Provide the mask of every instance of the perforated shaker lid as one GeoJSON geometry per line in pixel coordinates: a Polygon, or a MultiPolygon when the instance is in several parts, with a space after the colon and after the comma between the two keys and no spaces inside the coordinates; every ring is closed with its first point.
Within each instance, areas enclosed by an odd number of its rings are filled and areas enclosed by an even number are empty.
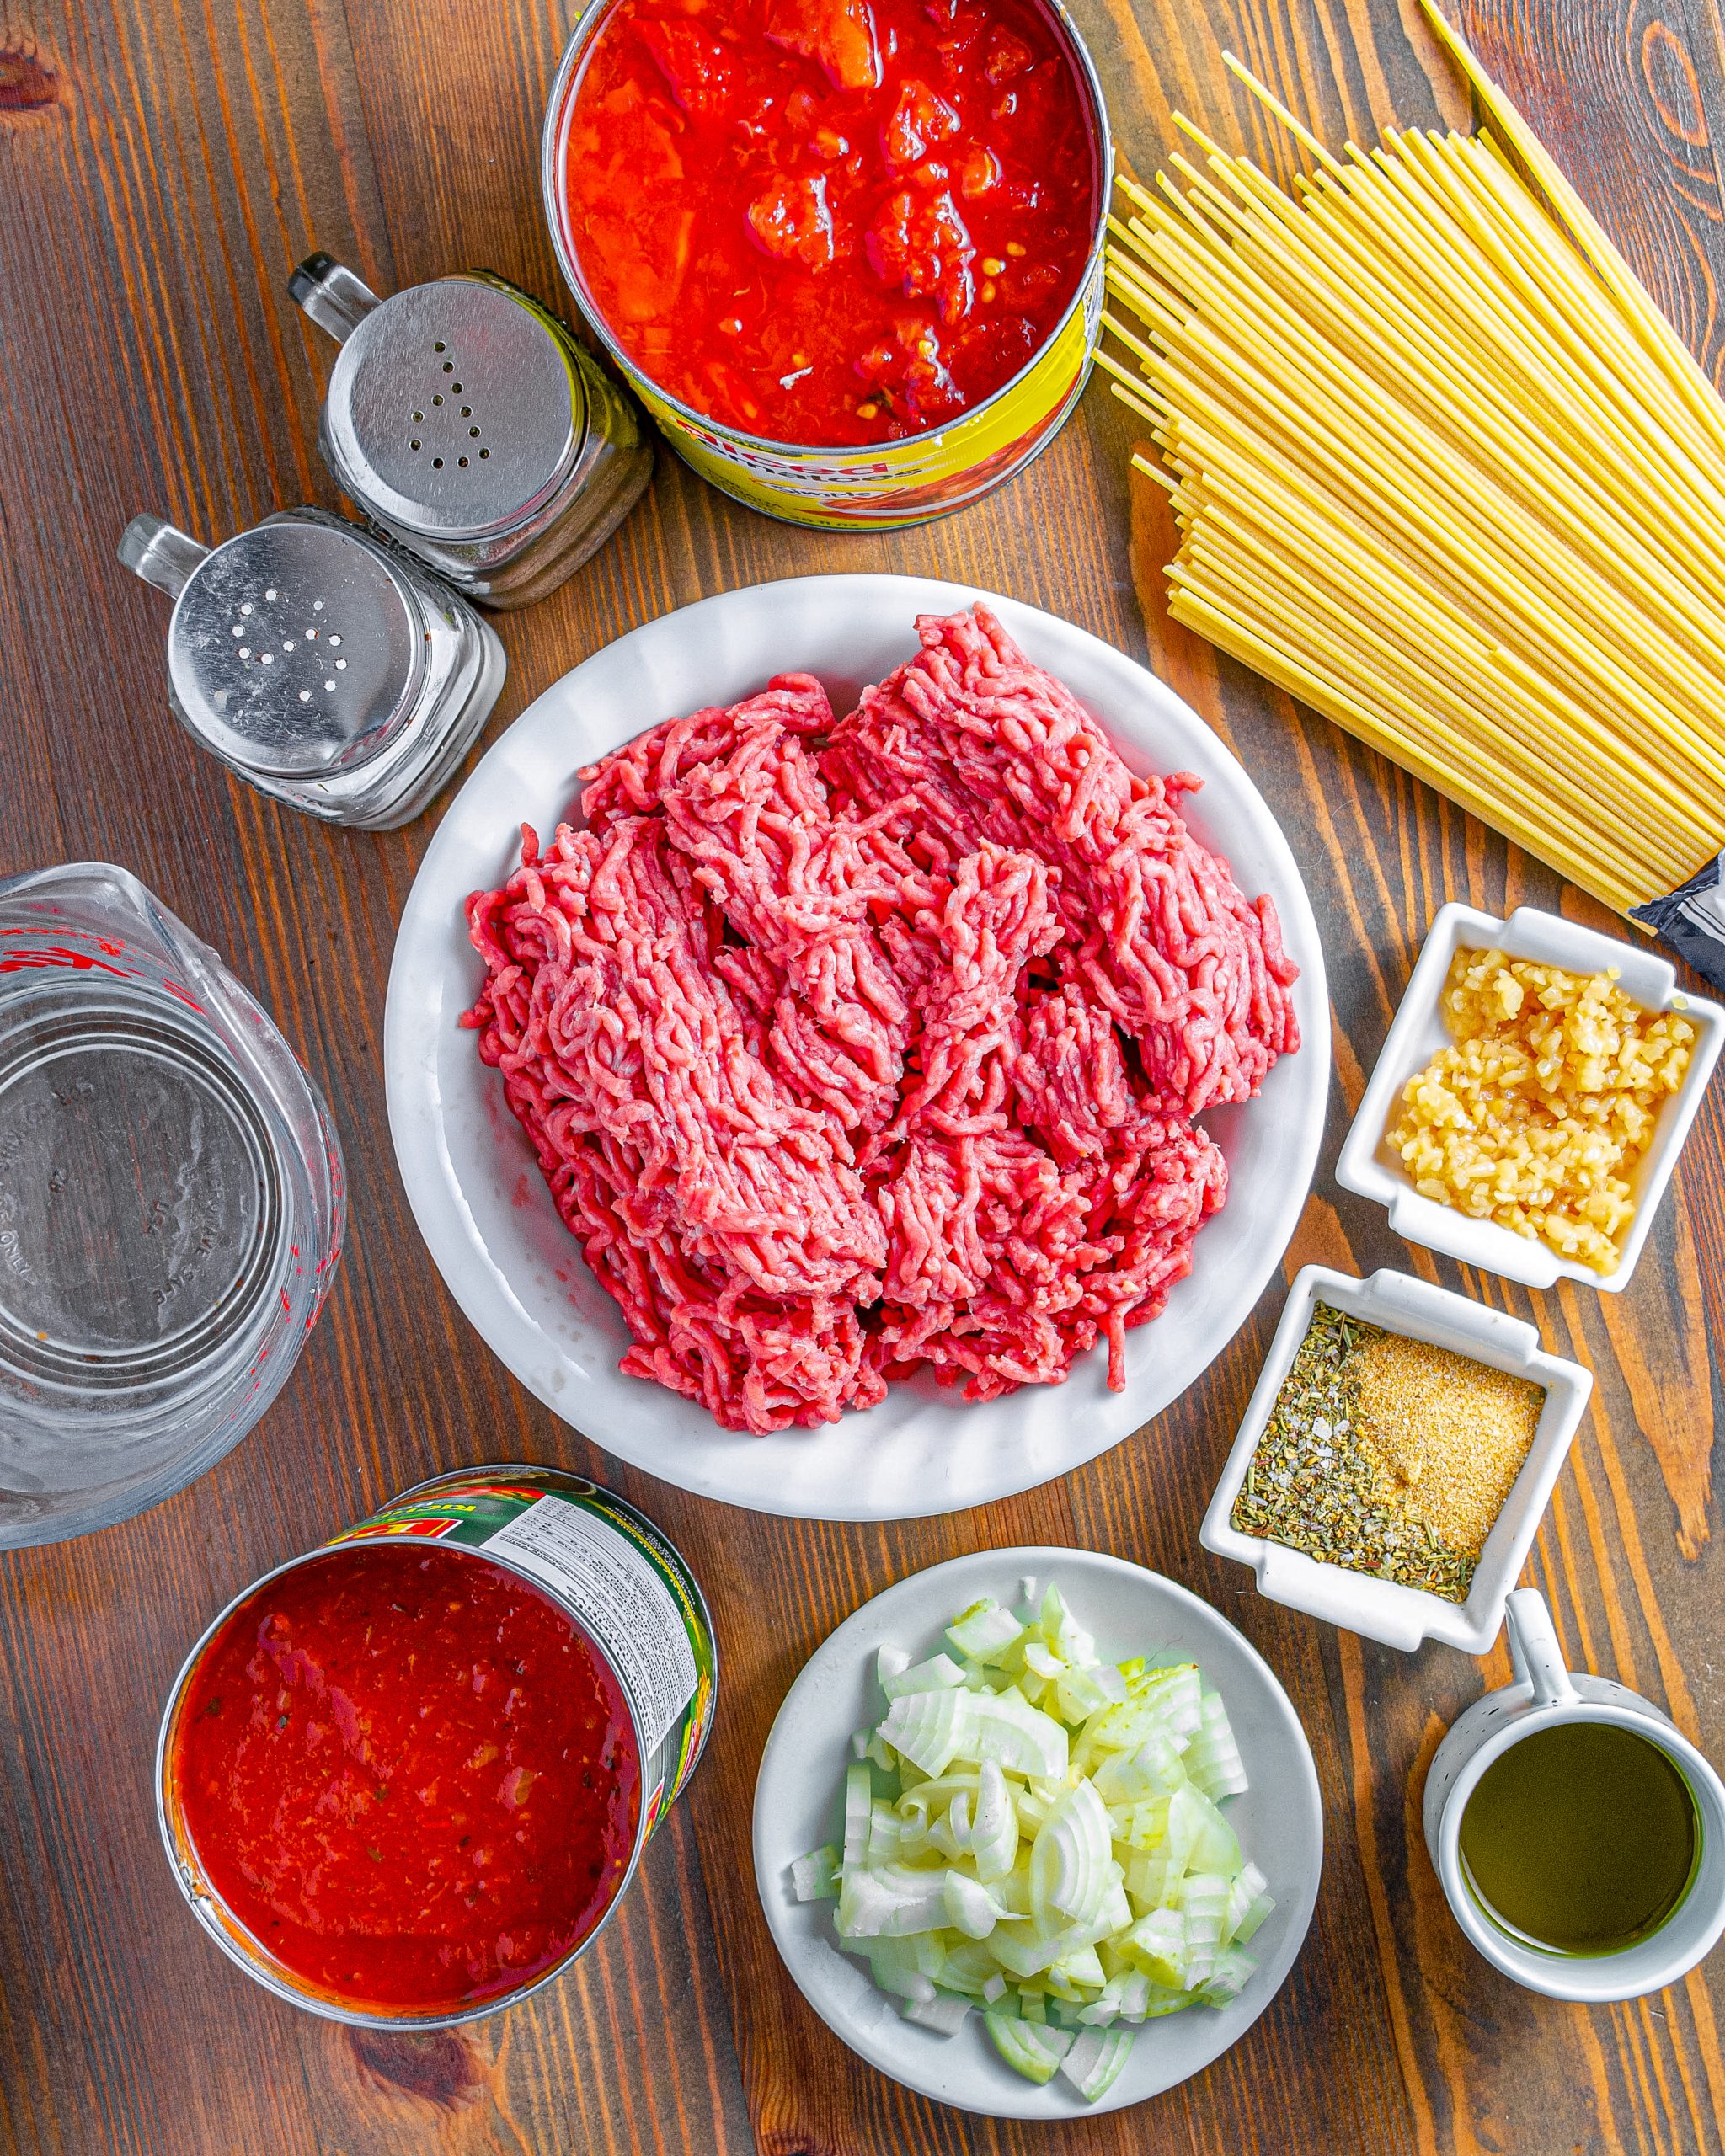
{"type": "Polygon", "coordinates": [[[328,439],[359,499],[377,515],[410,532],[449,541],[474,539],[507,529],[542,506],[571,470],[585,435],[587,405],[579,372],[545,318],[523,294],[482,277],[457,276],[420,285],[379,302],[348,334],[332,371],[324,414],[328,439]]]}
{"type": "Polygon", "coordinates": [[[396,722],[417,696],[425,669],[422,632],[410,592],[379,549],[341,521],[307,510],[275,516],[216,547],[198,564],[178,599],[169,635],[169,680],[179,706],[218,754],[238,766],[277,778],[314,778],[360,762],[393,736],[396,722]]]}

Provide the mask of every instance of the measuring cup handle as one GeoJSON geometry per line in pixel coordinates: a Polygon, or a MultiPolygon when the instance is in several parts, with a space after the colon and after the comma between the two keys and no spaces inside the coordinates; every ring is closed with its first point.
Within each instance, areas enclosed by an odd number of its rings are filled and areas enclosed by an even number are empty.
{"type": "Polygon", "coordinates": [[[379,304],[379,298],[355,274],[321,251],[307,258],[296,267],[289,280],[289,296],[313,321],[339,342],[344,342],[379,304]]]}
{"type": "Polygon", "coordinates": [[[1508,1598],[1506,1613],[1513,1668],[1516,1681],[1530,1685],[1534,1707],[1572,1704],[1580,1697],[1566,1668],[1547,1606],[1537,1590],[1529,1588],[1514,1590],[1508,1598]]]}

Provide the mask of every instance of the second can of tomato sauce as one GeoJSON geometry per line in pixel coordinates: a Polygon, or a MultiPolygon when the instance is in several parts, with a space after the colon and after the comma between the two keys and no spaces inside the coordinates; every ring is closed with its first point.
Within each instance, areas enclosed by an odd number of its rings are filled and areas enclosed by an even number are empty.
{"type": "Polygon", "coordinates": [[[561,1470],[505,1466],[457,1471],[426,1483],[251,1586],[215,1620],[189,1655],[168,1698],[157,1753],[158,1812],[164,1843],[189,1904],[218,1945],[267,1989],[316,2014],[356,2026],[426,2029],[496,2013],[552,1980],[592,1942],[627,1891],[646,1844],[693,1772],[710,1727],[718,1675],[715,1643],[704,1598],[681,1556],[645,1517],[617,1495],[561,1470]]]}

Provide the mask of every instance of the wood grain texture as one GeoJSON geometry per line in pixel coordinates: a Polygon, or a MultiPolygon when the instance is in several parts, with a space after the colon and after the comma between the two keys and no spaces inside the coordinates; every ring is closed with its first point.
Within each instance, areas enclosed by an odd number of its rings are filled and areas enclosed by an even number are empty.
{"type": "MultiPolygon", "coordinates": [[[[282,503],[336,500],[311,444],[328,349],[285,300],[287,269],[318,244],[383,286],[480,262],[554,296],[555,268],[536,202],[537,120],[564,26],[552,0],[0,0],[0,872],[88,855],[125,862],[222,951],[267,1001],[329,1097],[348,1151],[353,1230],[331,1301],[291,1383],[257,1432],[196,1488],[120,1529],[0,1566],[0,2141],[23,2156],[445,2156],[601,2150],[610,2156],[937,2156],[1158,2150],[1678,2154],[1721,2147],[1720,1967],[1653,2000],[1589,2014],[1520,1993],[1471,1954],[1446,1913],[1418,1832],[1419,1781],[1444,1726],[1507,1662],[1384,1651],[1276,1609],[1198,1547],[1196,1525],[1274,1323],[1279,1288],[1199,1385],[1138,1438],[1060,1484],[979,1513],[883,1529],[757,1519],[696,1501],[606,1460],[521,1391],[465,1325],[419,1245],[394,1172],[380,1086],[382,1004],[394,926],[436,815],[383,838],[329,831],[263,802],[194,750],[163,708],[160,601],[117,568],[113,542],[134,511],[154,508],[211,538],[282,503]],[[1101,1546],[1167,1571],[1224,1608],[1278,1669],[1311,1732],[1326,1805],[1326,1883],[1309,1944],[1288,1985],[1235,2052],[1148,2109],[1051,2131],[999,2127],[911,2100],[847,2055],[790,1990],[764,1931],[749,1868],[749,1809],[761,1740],[796,1668],[834,1623],[892,1579],[962,1550],[1026,1540],[1101,1546]],[[654,1849],[620,1922],[563,1984],[473,2032],[409,2041],[355,2038],[272,2002],[214,1953],[185,1916],[155,1842],[149,1764],[163,1688],[207,1615],[254,1575],[429,1472],[503,1456],[569,1462],[621,1486],[679,1540],[709,1591],[727,1661],[712,1755],[654,1849]]],[[[512,673],[489,739],[554,676],[623,629],[703,594],[775,576],[861,567],[949,575],[1053,608],[1152,663],[1246,758],[1305,864],[1327,946],[1338,1028],[1330,1139],[1287,1264],[1401,1265],[1536,1319],[1549,1344],[1592,1364],[1599,1390],[1532,1564],[1570,1654],[1639,1686],[1716,1755],[1725,1754],[1725,1639],[1710,1477],[1722,1397],[1709,1347],[1725,1305],[1725,1134],[1716,1091],[1631,1290],[1533,1296],[1407,1250],[1330,1172],[1430,913],[1446,897],[1595,910],[1450,806],[1135,602],[1172,547],[1160,500],[1128,488],[1131,424],[1099,383],[1048,455],[1013,487],[960,518],[905,535],[840,539],[780,528],[723,501],[662,453],[653,492],[606,553],[543,605],[501,622],[512,673]]],[[[1725,34],[1712,0],[1468,0],[1465,26],[1717,375],[1725,355],[1719,305],[1725,34]]],[[[1330,139],[1468,114],[1407,0],[1077,0],[1130,164],[1147,171],[1172,144],[1174,109],[1275,163],[1285,152],[1220,65],[1235,50],[1330,139]]]]}

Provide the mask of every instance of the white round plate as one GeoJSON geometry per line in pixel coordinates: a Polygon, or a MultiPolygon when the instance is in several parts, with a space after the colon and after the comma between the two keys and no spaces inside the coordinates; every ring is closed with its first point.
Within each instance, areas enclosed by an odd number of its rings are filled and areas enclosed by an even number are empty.
{"type": "Polygon", "coordinates": [[[1316,1901],[1322,1860],[1322,1804],[1310,1748],[1297,1716],[1274,1673],[1241,1634],[1209,1604],[1165,1577],[1109,1555],[1053,1546],[977,1552],[916,1573],[880,1594],[839,1625],[806,1663],[786,1696],[767,1739],[757,1780],[752,1824],[757,1887],[775,1943],[804,1996],[844,2043],[892,2079],[932,2099],[986,2116],[1034,2119],[1077,2116],[1145,2101],[1202,2070],[1241,2037],[1280,1988],[1301,1947],[1316,1901]],[[950,2038],[904,2021],[895,2001],[876,1988],[864,1961],[840,1951],[832,1929],[833,1902],[797,1903],[788,1878],[794,1858],[842,1837],[843,1785],[852,1732],[878,1723],[885,1709],[874,1675],[878,1648],[890,1642],[921,1659],[943,1645],[942,1628],[981,1594],[1015,1608],[1028,1576],[1039,1595],[1053,1580],[1107,1659],[1197,1660],[1208,1684],[1222,1693],[1251,1786],[1223,1806],[1247,1856],[1264,1871],[1276,1906],[1251,1943],[1260,1965],[1239,1998],[1220,2010],[1197,2006],[1145,2024],[1114,2087],[1092,2105],[1060,2076],[1039,2088],[1001,2060],[976,2013],[950,2038]]]}
{"type": "Polygon", "coordinates": [[[1066,1474],[1140,1428],[1191,1385],[1244,1322],[1275,1267],[1300,1215],[1322,1138],[1330,1068],[1328,1000],[1316,928],[1292,853],[1257,789],[1216,735],[1156,676],[1087,632],[1044,612],[957,584],[888,575],[809,577],[737,590],[685,607],[618,638],[553,685],[498,739],[445,814],[412,889],[398,935],[386,1006],[385,1057],[390,1126],[409,1203],[435,1262],[466,1315],[516,1377],[564,1420],[628,1463],[699,1494],[766,1512],[845,1520],[921,1517],[991,1501],[1066,1474]],[[1135,769],[1196,771],[1206,783],[1185,813],[1202,841],[1228,857],[1243,890],[1274,895],[1290,953],[1303,970],[1295,994],[1303,1049],[1277,1064],[1258,1100],[1205,1118],[1230,1164],[1230,1198],[1198,1237],[1193,1273],[1175,1288],[1162,1318],[1127,1335],[1125,1392],[1110,1393],[1100,1346],[1058,1387],[1032,1387],[979,1406],[924,1380],[895,1386],[885,1403],[822,1428],[759,1438],[723,1430],[702,1407],[616,1369],[628,1341],[618,1310],[589,1273],[472,1034],[457,1024],[484,979],[462,915],[468,894],[498,885],[517,862],[523,820],[547,839],[574,803],[578,770],[665,717],[742,698],[781,671],[807,670],[824,680],[839,711],[916,649],[915,616],[955,611],[982,596],[1031,657],[1060,676],[1101,720],[1135,769]]]}

